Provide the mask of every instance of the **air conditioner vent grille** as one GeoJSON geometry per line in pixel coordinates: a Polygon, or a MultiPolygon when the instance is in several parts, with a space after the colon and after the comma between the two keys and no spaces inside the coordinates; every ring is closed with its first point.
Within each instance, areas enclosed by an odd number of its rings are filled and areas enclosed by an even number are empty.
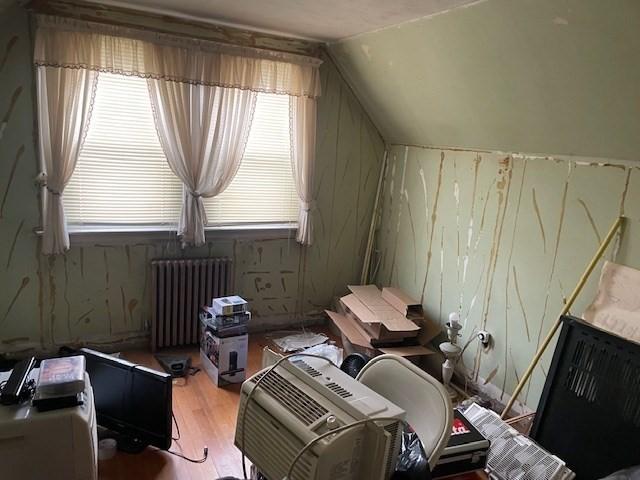
{"type": "MultiPolygon", "coordinates": [[[[244,398],[239,408],[246,416],[244,424],[246,428],[246,435],[244,439],[244,448],[251,460],[263,466],[265,475],[268,474],[270,478],[283,478],[287,471],[293,459],[304,445],[285,428],[273,428],[274,419],[268,413],[255,403],[250,404],[245,410],[246,404],[244,398]]],[[[307,480],[315,477],[316,457],[312,452],[308,451],[297,462],[292,475],[292,480],[307,480]]],[[[242,427],[244,422],[239,422],[236,434],[236,445],[241,448],[243,444],[242,427]]]]}
{"type": "Polygon", "coordinates": [[[325,416],[329,412],[325,408],[288,381],[276,372],[272,370],[265,376],[266,371],[255,376],[253,380],[255,382],[264,377],[260,384],[259,388],[263,388],[267,392],[280,403],[284,406],[299,420],[307,426],[308,426],[325,416]]]}
{"type": "Polygon", "coordinates": [[[386,478],[390,478],[392,473],[395,468],[395,457],[392,453],[399,451],[400,448],[398,444],[400,440],[401,436],[398,431],[402,428],[402,424],[398,422],[386,424],[384,428],[391,436],[391,439],[389,443],[390,450],[386,467],[386,478]]]}
{"type": "Polygon", "coordinates": [[[348,398],[353,396],[353,394],[345,389],[341,386],[335,382],[331,382],[326,384],[327,385],[325,386],[338,395],[343,398],[348,398]]]}
{"type": "Polygon", "coordinates": [[[300,369],[304,371],[312,377],[317,377],[322,376],[322,373],[317,370],[309,365],[309,364],[302,360],[292,360],[291,363],[300,369]]]}

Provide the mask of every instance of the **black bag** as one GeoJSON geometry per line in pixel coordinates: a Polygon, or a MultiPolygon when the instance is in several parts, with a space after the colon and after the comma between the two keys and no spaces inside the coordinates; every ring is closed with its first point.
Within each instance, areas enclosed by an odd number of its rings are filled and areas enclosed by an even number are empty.
{"type": "Polygon", "coordinates": [[[417,435],[412,429],[408,428],[403,431],[400,452],[397,461],[395,470],[391,477],[391,480],[431,480],[431,475],[427,457],[421,442],[417,435]]]}

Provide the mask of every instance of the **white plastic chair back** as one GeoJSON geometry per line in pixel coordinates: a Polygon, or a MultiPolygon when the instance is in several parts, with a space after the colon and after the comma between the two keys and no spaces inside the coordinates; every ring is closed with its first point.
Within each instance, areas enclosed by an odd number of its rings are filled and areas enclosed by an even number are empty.
{"type": "Polygon", "coordinates": [[[407,416],[406,420],[416,432],[422,443],[429,462],[430,468],[433,469],[450,437],[453,419],[453,409],[449,395],[440,382],[404,358],[394,355],[385,354],[377,357],[367,363],[357,376],[358,380],[376,392],[406,411],[407,416]]]}

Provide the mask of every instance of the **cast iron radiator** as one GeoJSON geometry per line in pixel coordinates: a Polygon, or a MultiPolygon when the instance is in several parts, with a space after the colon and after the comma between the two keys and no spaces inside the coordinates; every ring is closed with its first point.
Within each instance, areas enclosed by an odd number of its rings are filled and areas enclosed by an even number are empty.
{"type": "Polygon", "coordinates": [[[159,348],[194,344],[198,343],[198,317],[200,309],[203,305],[210,304],[212,298],[229,295],[232,288],[233,275],[232,260],[226,257],[219,258],[191,259],[160,259],[151,261],[152,279],[152,289],[151,293],[152,309],[151,340],[152,352],[159,348]]]}

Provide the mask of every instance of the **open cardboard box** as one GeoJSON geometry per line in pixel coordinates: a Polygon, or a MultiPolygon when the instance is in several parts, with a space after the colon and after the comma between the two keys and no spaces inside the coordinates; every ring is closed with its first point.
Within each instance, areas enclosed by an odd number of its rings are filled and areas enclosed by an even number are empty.
{"type": "Polygon", "coordinates": [[[359,322],[350,315],[345,315],[325,309],[325,311],[335,325],[340,331],[343,336],[354,346],[356,351],[372,357],[377,356],[380,352],[385,353],[393,354],[404,357],[427,355],[435,353],[428,348],[421,345],[411,346],[376,348],[371,345],[371,336],[359,326],[359,322]]]}
{"type": "Polygon", "coordinates": [[[424,318],[421,304],[413,299],[397,288],[384,288],[381,292],[374,284],[364,286],[348,286],[352,293],[341,298],[338,307],[339,313],[326,310],[333,323],[340,331],[345,339],[363,353],[374,356],[381,352],[394,354],[405,357],[433,354],[432,350],[424,346],[440,333],[440,327],[424,318]],[[386,340],[390,343],[416,337],[420,345],[413,346],[398,346],[379,348],[372,347],[372,341],[386,340]]]}
{"type": "Polygon", "coordinates": [[[346,312],[358,321],[371,338],[376,341],[398,341],[419,336],[420,343],[425,344],[437,336],[441,328],[424,318],[421,304],[411,298],[399,289],[386,287],[381,291],[374,285],[365,285],[363,286],[348,286],[352,293],[341,298],[340,302],[346,312]]]}

